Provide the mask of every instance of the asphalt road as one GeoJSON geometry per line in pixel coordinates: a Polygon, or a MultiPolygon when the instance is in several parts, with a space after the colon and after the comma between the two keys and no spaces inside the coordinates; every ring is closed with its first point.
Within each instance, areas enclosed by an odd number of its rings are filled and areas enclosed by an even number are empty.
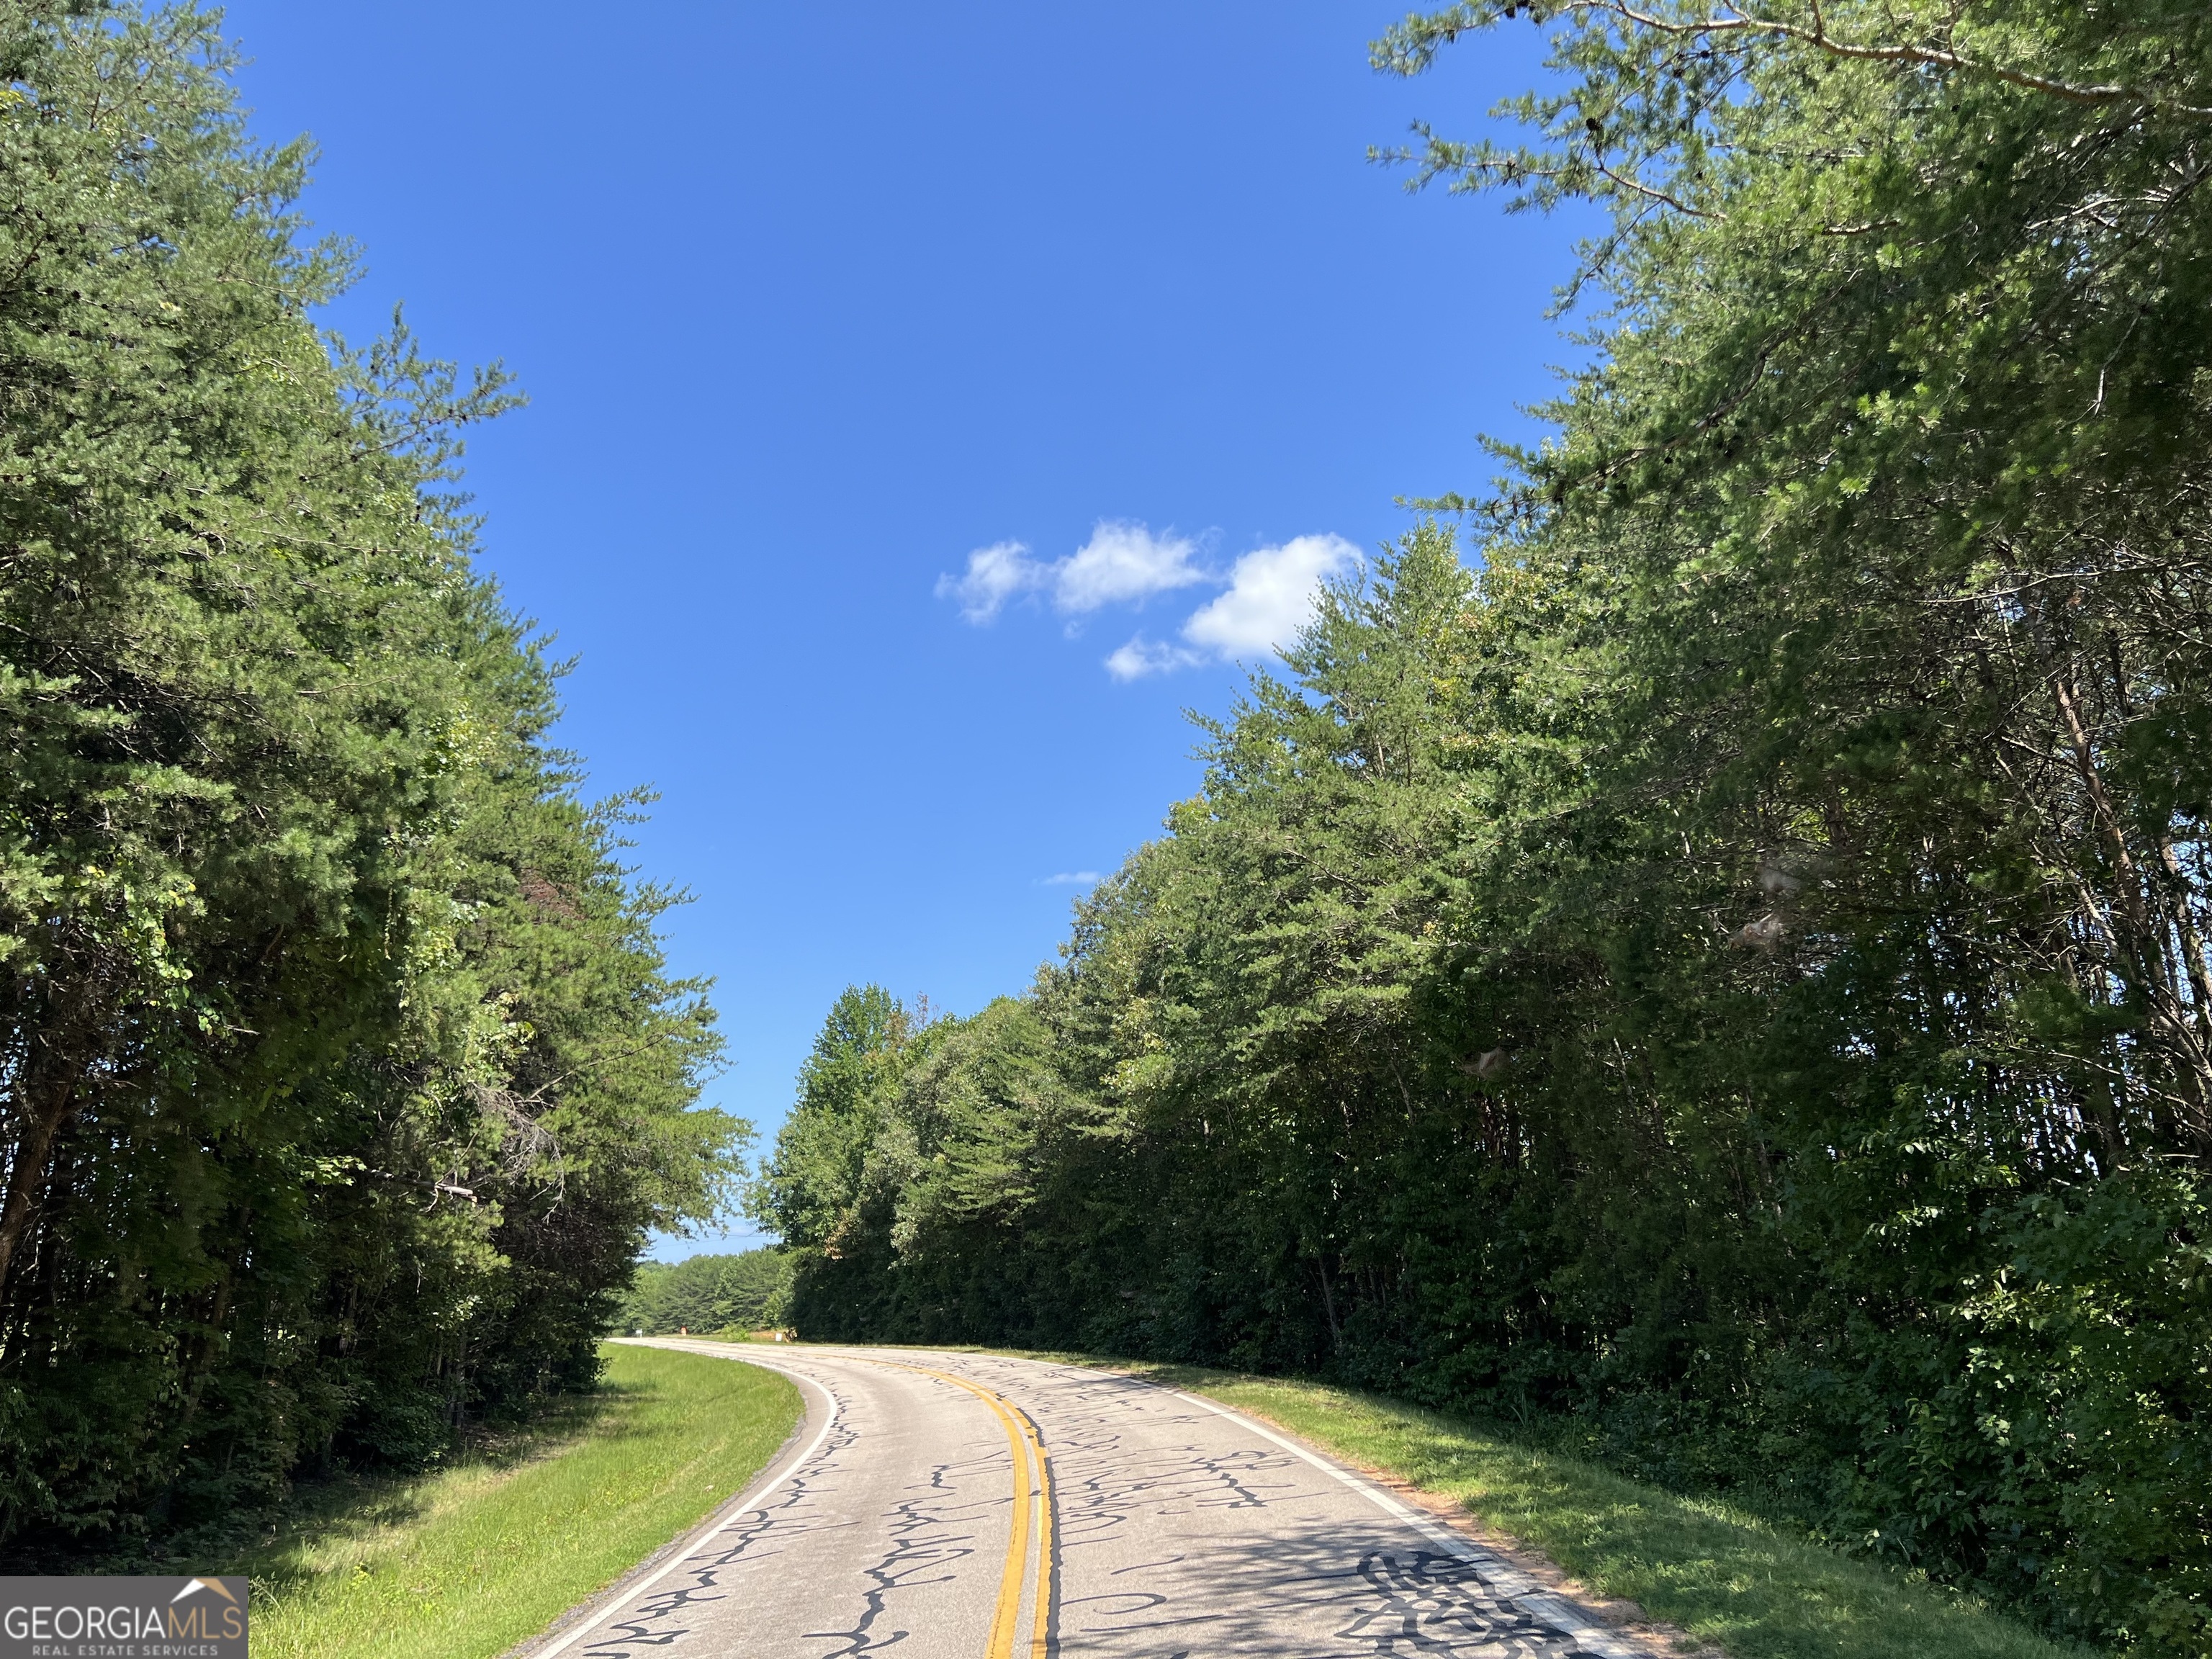
{"type": "Polygon", "coordinates": [[[1455,1659],[1639,1659],[1650,1650],[1370,1483],[1239,1415],[1176,1390],[1092,1370],[990,1356],[892,1349],[744,1346],[649,1338],[654,1345],[762,1364],[798,1380],[808,1409],[794,1443],[756,1483],[667,1557],[531,1650],[532,1659],[827,1659],[893,1653],[900,1659],[1176,1659],[1177,1656],[1450,1655],[1455,1659]]]}

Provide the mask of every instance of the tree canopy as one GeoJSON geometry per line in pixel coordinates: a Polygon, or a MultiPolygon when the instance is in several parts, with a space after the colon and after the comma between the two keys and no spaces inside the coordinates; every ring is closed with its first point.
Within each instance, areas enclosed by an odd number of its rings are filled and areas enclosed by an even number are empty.
{"type": "Polygon", "coordinates": [[[617,1317],[617,1330],[649,1334],[745,1333],[781,1325],[786,1315],[791,1261],[781,1250],[763,1247],[732,1255],[700,1255],[676,1263],[641,1263],[636,1279],[617,1317]]]}
{"type": "Polygon", "coordinates": [[[257,147],[246,136],[216,18],[198,10],[0,0],[0,709],[9,751],[0,774],[0,1548],[33,1560],[229,1516],[334,1457],[416,1461],[438,1455],[459,1421],[596,1378],[596,1346],[645,1233],[717,1212],[747,1130],[694,1103],[718,1046],[702,987],[667,975],[653,926],[672,896],[636,883],[621,862],[621,825],[635,802],[580,800],[574,763],[549,743],[557,671],[472,562],[477,528],[457,488],[462,433],[515,401],[495,369],[469,378],[425,356],[403,326],[358,349],[318,329],[312,312],[351,277],[344,245],[311,240],[295,207],[309,158],[303,146],[257,147]]]}
{"type": "MultiPolygon", "coordinates": [[[[1575,287],[1596,350],[1547,410],[1556,436],[1500,455],[1497,487],[1445,499],[1362,580],[1332,589],[1300,644],[1206,733],[1205,785],[1079,911],[1060,963],[973,1019],[885,1030],[842,1141],[837,1212],[793,1233],[801,1334],[1014,1340],[1306,1370],[1539,1423],[1646,1475],[1753,1495],[1848,1543],[2000,1596],[2063,1632],[2172,1656],[2212,1652],[2212,1280],[2204,1158],[2212,1141],[2212,685],[2203,466],[2212,435],[2212,22],[2183,3],[1499,3],[1413,15],[1375,46],[1380,68],[1416,74],[1460,39],[1524,21],[1545,33],[1554,78],[1511,108],[1532,131],[1521,147],[1417,135],[1412,182],[1602,210],[1575,287]]],[[[811,1096],[784,1133],[793,1149],[824,1131],[811,1096]]],[[[796,1190],[780,1152],[763,1212],[796,1190]]]]}

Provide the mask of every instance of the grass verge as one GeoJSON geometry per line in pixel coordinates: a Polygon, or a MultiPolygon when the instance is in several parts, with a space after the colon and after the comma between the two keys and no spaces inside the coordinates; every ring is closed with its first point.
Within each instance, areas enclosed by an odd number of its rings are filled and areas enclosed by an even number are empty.
{"type": "Polygon", "coordinates": [[[610,1583],[742,1488],[784,1442],[801,1411],[798,1390],[785,1376],[726,1359],[613,1346],[604,1391],[514,1443],[418,1479],[342,1483],[307,1494],[276,1534],[222,1568],[252,1578],[252,1650],[259,1659],[494,1659],[610,1583]]]}
{"type": "Polygon", "coordinates": [[[1545,1555],[1601,1595],[1626,1599],[1738,1659],[2094,1659],[2094,1649],[2052,1641],[1979,1601],[1878,1563],[1852,1558],[1724,1502],[1680,1496],[1517,1441],[1510,1433],[1397,1401],[1303,1382],[1254,1377],[1196,1368],[1118,1364],[1113,1368],[1200,1394],[1285,1430],[1330,1453],[1455,1500],[1485,1526],[1545,1555]]]}

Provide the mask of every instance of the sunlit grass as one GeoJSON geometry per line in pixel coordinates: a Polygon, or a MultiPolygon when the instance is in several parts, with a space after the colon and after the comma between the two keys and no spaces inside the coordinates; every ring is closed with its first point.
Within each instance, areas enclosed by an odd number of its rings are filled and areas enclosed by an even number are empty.
{"type": "Polygon", "coordinates": [[[508,1446],[420,1479],[336,1485],[308,1496],[280,1534],[225,1568],[252,1576],[252,1647],[259,1659],[493,1659],[608,1584],[740,1490],[786,1439],[801,1409],[798,1391],[784,1376],[728,1360],[658,1350],[612,1346],[605,1392],[508,1446]]]}
{"type": "Polygon", "coordinates": [[[1486,1526],[1538,1551],[1602,1596],[1626,1599],[1738,1659],[2091,1659],[2094,1650],[2047,1639],[1998,1611],[1893,1568],[1844,1554],[1765,1518],[1717,1501],[1680,1496],[1517,1440],[1509,1432],[1379,1397],[1310,1383],[1190,1368],[1116,1364],[1115,1368],[1203,1395],[1272,1423],[1328,1451],[1455,1500],[1486,1526]]]}

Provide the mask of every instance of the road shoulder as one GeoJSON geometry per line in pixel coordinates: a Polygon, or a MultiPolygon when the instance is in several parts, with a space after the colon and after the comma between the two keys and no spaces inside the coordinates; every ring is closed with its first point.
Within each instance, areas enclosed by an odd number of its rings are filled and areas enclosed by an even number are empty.
{"type": "Polygon", "coordinates": [[[538,1632],[510,1648],[500,1659],[552,1659],[572,1650],[576,1639],[635,1598],[719,1533],[811,1456],[835,1422],[836,1401],[808,1377],[776,1365],[738,1345],[648,1339],[613,1338],[611,1344],[694,1354],[702,1358],[754,1364],[790,1379],[798,1389],[804,1406],[783,1442],[748,1481],[702,1519],[638,1562],[618,1578],[574,1605],[538,1632]]]}
{"type": "Polygon", "coordinates": [[[1583,1462],[1522,1444],[1481,1425],[1388,1399],[1303,1382],[1090,1355],[998,1349],[1007,1357],[1080,1365],[1167,1386],[1234,1412],[1305,1447],[1583,1607],[1649,1653],[1739,1659],[2095,1659],[2097,1650],[2049,1639],[1975,1599],[1831,1547],[1722,1503],[1669,1493],[1583,1462]]]}

